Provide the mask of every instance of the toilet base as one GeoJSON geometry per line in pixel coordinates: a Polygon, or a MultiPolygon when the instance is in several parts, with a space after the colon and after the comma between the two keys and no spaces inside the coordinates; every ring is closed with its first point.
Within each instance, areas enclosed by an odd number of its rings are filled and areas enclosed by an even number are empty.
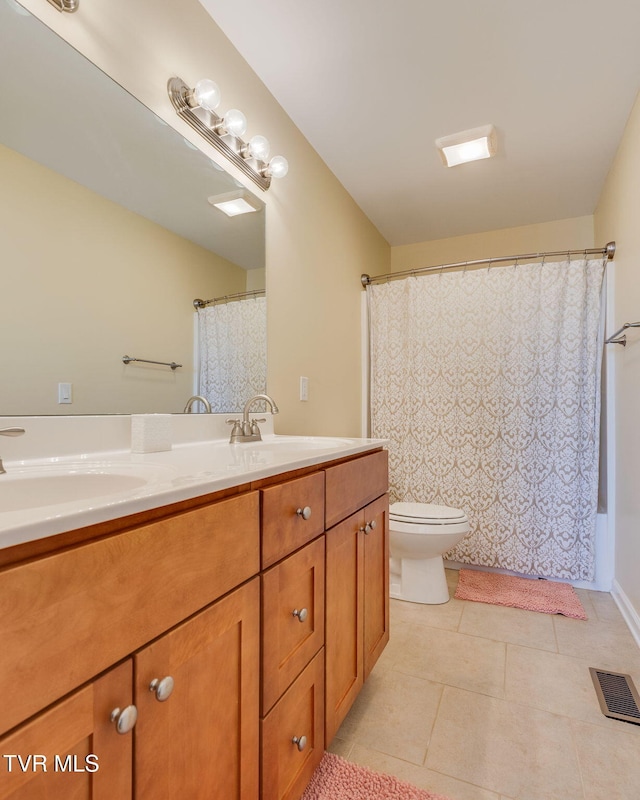
{"type": "Polygon", "coordinates": [[[425,604],[442,604],[448,602],[450,598],[442,556],[438,555],[427,559],[390,559],[390,598],[425,604]]]}

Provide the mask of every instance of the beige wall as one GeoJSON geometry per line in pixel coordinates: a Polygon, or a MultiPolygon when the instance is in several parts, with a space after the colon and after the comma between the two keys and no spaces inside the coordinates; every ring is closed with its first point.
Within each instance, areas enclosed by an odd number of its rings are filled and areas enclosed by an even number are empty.
{"type": "MultiPolygon", "coordinates": [[[[93,0],[82,2],[76,15],[61,14],[41,0],[24,0],[25,5],[138,98],[226,168],[228,163],[176,117],[166,93],[166,81],[174,74],[191,84],[201,77],[211,77],[220,85],[224,109],[234,106],[243,110],[249,119],[249,136],[260,131],[271,140],[272,152],[286,155],[290,165],[289,175],[266,192],[266,247],[268,310],[268,387],[282,411],[275,428],[281,433],[358,435],[360,431],[360,273],[376,273],[388,270],[389,247],[245,62],[196,0],[183,0],[179,3],[159,3],[152,0],[93,0]],[[300,375],[309,377],[309,402],[298,401],[300,375]]],[[[242,175],[229,168],[234,177],[242,179],[242,175]]]]}
{"type": "Polygon", "coordinates": [[[180,412],[193,390],[193,298],[244,291],[247,271],[0,145],[0,207],[2,211],[2,256],[3,286],[0,296],[0,315],[3,331],[10,331],[10,340],[4,338],[0,355],[0,406],[3,414],[180,412]],[[120,359],[126,354],[134,357],[182,363],[181,370],[140,364],[125,366],[120,359]],[[73,405],[59,405],[57,395],[58,382],[73,383],[73,405]]]}
{"type": "MultiPolygon", "coordinates": [[[[608,345],[607,354],[614,364],[615,439],[615,521],[616,543],[615,570],[616,581],[635,610],[637,625],[640,620],[640,450],[640,332],[631,329],[627,336],[627,347],[608,345]]],[[[608,331],[613,332],[625,322],[640,321],[640,98],[635,104],[595,213],[595,232],[598,240],[611,239],[616,240],[614,312],[608,322],[608,331]]]]}
{"type": "Polygon", "coordinates": [[[581,217],[490,231],[481,233],[430,241],[409,245],[393,247],[391,251],[391,271],[399,271],[428,266],[494,257],[569,249],[592,248],[601,244],[594,244],[594,225],[592,216],[581,217]]]}

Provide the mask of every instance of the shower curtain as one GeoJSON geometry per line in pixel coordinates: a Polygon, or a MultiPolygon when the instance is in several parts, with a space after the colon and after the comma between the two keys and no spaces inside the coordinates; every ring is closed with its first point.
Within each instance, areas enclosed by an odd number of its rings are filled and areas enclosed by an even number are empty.
{"type": "Polygon", "coordinates": [[[266,392],[266,297],[256,297],[227,303],[212,305],[198,311],[198,330],[200,358],[199,392],[209,399],[213,413],[233,412],[241,410],[248,399],[254,395],[266,392]]]}
{"type": "Polygon", "coordinates": [[[471,533],[445,557],[464,563],[501,568],[523,574],[588,581],[594,578],[598,473],[600,386],[599,316],[604,264],[602,260],[563,261],[435,274],[368,286],[371,359],[371,436],[389,439],[391,499],[442,504],[464,509],[470,519],[471,533]]]}

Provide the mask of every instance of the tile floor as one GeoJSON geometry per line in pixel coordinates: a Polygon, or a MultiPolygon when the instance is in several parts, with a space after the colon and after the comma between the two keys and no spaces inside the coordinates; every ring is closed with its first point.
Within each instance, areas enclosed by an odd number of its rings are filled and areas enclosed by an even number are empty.
{"type": "Polygon", "coordinates": [[[589,618],[587,622],[522,610],[453,599],[458,572],[446,570],[452,599],[441,606],[427,606],[391,600],[391,640],[329,749],[353,762],[395,775],[415,785],[447,796],[453,800],[640,800],[640,726],[608,719],[601,714],[588,668],[592,666],[630,674],[640,690],[640,652],[611,597],[605,593],[577,590],[589,618]]]}

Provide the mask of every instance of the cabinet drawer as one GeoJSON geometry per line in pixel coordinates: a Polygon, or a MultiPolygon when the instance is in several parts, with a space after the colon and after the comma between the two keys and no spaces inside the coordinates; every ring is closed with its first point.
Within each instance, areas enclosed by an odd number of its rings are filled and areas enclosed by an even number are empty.
{"type": "Polygon", "coordinates": [[[324,650],[321,650],[262,722],[261,753],[261,800],[298,800],[322,757],[324,749],[324,650]],[[294,742],[294,737],[299,740],[305,737],[304,741],[294,742]]]}
{"type": "Polygon", "coordinates": [[[262,521],[263,525],[262,544],[262,569],[266,568],[313,539],[324,531],[324,473],[321,471],[310,475],[261,490],[262,498],[262,521]],[[308,509],[307,513],[303,515],[304,509],[308,509]]]}
{"type": "Polygon", "coordinates": [[[282,561],[264,573],[262,580],[263,613],[262,624],[263,682],[262,713],[266,713],[324,643],[324,575],[325,538],[321,537],[282,561]]]}
{"type": "Polygon", "coordinates": [[[0,663],[0,733],[6,730],[94,676],[258,572],[259,568],[259,496],[256,491],[162,520],[58,554],[0,572],[0,638],[3,654],[0,663]]]}
{"type": "Polygon", "coordinates": [[[383,450],[326,469],[326,529],[331,527],[363,506],[388,491],[388,452],[383,450]]]}

